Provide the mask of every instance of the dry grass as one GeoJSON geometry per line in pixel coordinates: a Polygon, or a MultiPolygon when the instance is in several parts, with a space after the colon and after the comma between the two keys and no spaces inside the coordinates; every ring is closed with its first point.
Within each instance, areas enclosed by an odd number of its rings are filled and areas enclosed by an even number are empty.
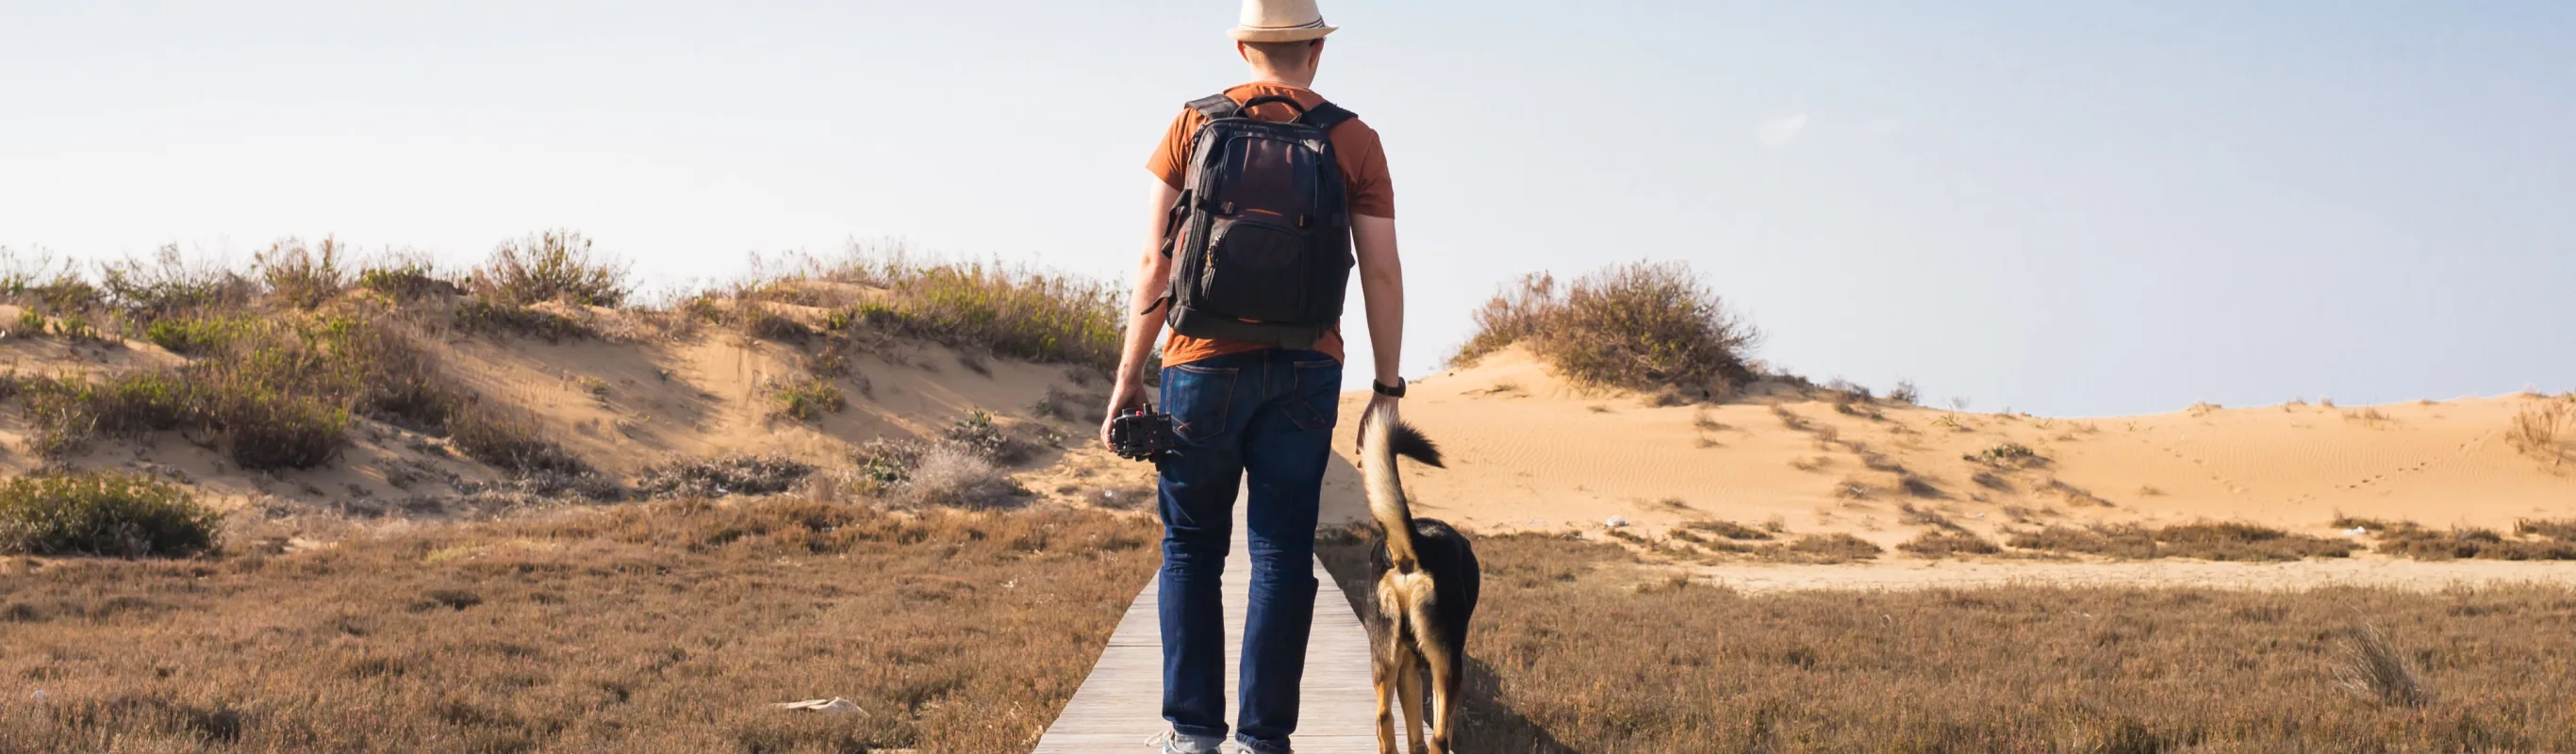
{"type": "Polygon", "coordinates": [[[2508,536],[2489,529],[2473,527],[2457,527],[2446,530],[2429,529],[2408,521],[2392,523],[2346,518],[2353,526],[2366,526],[2378,540],[2376,551],[2387,554],[2426,560],[2481,559],[2518,560],[2576,560],[2576,542],[2567,537],[2576,522],[2526,520],[2518,522],[2515,536],[2508,536]]]}
{"type": "Polygon", "coordinates": [[[875,256],[854,252],[852,258],[824,276],[884,287],[892,294],[882,301],[859,305],[844,315],[853,322],[963,348],[1043,362],[1069,363],[1104,369],[1116,368],[1124,318],[1122,289],[1116,283],[996,264],[913,261],[899,254],[875,256]]]}
{"type": "Polygon", "coordinates": [[[2086,527],[2051,525],[2040,530],[2015,533],[2006,544],[2021,549],[2100,555],[2121,559],[2192,558],[2223,561],[2286,561],[2317,557],[2346,557],[2361,546],[2350,541],[2302,535],[2240,522],[2203,522],[2158,528],[2134,524],[2095,525],[2086,527]]]}
{"type": "Polygon", "coordinates": [[[1562,286],[1549,274],[1532,274],[1509,286],[1473,315],[1478,330],[1452,359],[1464,364],[1517,342],[1578,383],[1650,392],[1672,389],[1702,401],[1722,396],[1758,377],[1746,359],[1759,338],[1759,331],[1732,313],[1686,264],[1677,263],[1625,263],[1597,270],[1562,286]]]}
{"type": "Polygon", "coordinates": [[[1989,540],[1964,531],[1935,529],[1898,545],[1897,549],[1926,558],[1940,558],[1958,555],[1993,555],[2002,552],[2001,548],[1989,540]]]}
{"type": "Polygon", "coordinates": [[[1086,674],[1130,597],[1156,565],[1150,518],[1060,511],[892,514],[851,506],[776,499],[725,506],[689,500],[399,533],[286,556],[248,551],[216,559],[168,562],[58,561],[0,580],[0,728],[0,751],[865,751],[984,752],[1026,750],[1086,674]],[[868,715],[829,716],[769,709],[768,703],[833,695],[855,700],[868,715]]]}
{"type": "Polygon", "coordinates": [[[482,266],[472,271],[467,288],[479,296],[504,304],[526,305],[544,302],[558,302],[581,306],[618,306],[632,292],[628,264],[610,255],[593,252],[591,241],[575,232],[558,230],[544,232],[500,244],[482,266]]]}
{"type": "MultiPolygon", "coordinates": [[[[2426,594],[2342,588],[2287,594],[2188,589],[2010,587],[1886,592],[1784,592],[1750,596],[1635,566],[1619,548],[1537,536],[1488,536],[1476,541],[1486,576],[1472,641],[1462,752],[2359,752],[2576,750],[2576,645],[2563,623],[2576,607],[2576,592],[2554,587],[2520,586],[2426,594]],[[2441,690],[2418,707],[2375,691],[2403,684],[2365,680],[2366,696],[2344,689],[2354,615],[2403,632],[2382,636],[2377,657],[2416,676],[2418,687],[2441,690]]],[[[1352,586],[1357,545],[1327,547],[1328,563],[1352,586]]]]}
{"type": "Polygon", "coordinates": [[[2576,519],[2518,519],[2515,528],[2516,535],[2544,537],[2565,542],[2576,543],[2576,519]]]}
{"type": "Polygon", "coordinates": [[[1698,520],[1684,523],[1678,528],[1692,532],[1734,540],[1745,540],[1760,541],[1774,539],[1773,532],[1725,520],[1698,520]]]}
{"type": "Polygon", "coordinates": [[[2518,410],[2507,433],[2507,440],[2521,451],[2557,466],[2564,463],[2570,455],[2569,437],[2576,434],[2576,399],[2534,400],[2518,410]]]}

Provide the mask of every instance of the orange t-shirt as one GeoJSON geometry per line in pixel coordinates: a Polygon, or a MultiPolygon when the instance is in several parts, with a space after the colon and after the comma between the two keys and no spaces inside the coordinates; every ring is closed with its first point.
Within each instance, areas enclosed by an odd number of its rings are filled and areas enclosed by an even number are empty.
{"type": "MultiPolygon", "coordinates": [[[[1394,218],[1393,192],[1379,134],[1356,117],[1333,127],[1327,134],[1333,145],[1337,164],[1346,184],[1349,209],[1355,215],[1394,218]]],[[[1206,118],[1196,111],[1184,108],[1167,129],[1146,167],[1176,189],[1182,188],[1187,175],[1193,137],[1206,118]]],[[[1163,365],[1172,366],[1222,355],[1262,349],[1262,344],[1191,337],[1172,333],[1163,347],[1163,365]]],[[[1224,94],[1239,103],[1263,96],[1285,96],[1308,108],[1327,101],[1311,90],[1279,83],[1257,82],[1229,88],[1224,94]]],[[[1344,343],[1337,326],[1317,341],[1315,349],[1339,361],[1344,360],[1344,343]]],[[[1264,104],[1249,113],[1266,120],[1285,121],[1297,116],[1294,109],[1278,104],[1264,104]]]]}

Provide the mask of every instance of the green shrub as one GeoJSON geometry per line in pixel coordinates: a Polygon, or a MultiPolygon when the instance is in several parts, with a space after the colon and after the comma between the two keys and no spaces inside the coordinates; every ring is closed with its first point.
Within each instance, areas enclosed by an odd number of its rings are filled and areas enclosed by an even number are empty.
{"type": "Polygon", "coordinates": [[[472,271],[470,281],[473,292],[499,302],[524,305],[552,300],[587,306],[617,306],[629,295],[628,266],[610,257],[593,253],[591,241],[570,231],[549,231],[500,245],[482,267],[472,271]]]}
{"type": "Polygon", "coordinates": [[[1746,357],[1759,338],[1758,330],[1727,311],[1722,302],[1683,262],[1623,264],[1597,270],[1561,288],[1550,274],[1531,274],[1489,301],[1474,317],[1478,330],[1453,359],[1464,364],[1518,342],[1570,378],[1584,384],[1650,391],[1669,387],[1707,397],[1757,378],[1746,357]]]}
{"type": "Polygon", "coordinates": [[[22,308],[16,320],[8,328],[7,335],[11,337],[28,338],[43,338],[49,329],[49,319],[33,307],[22,308]]]}
{"type": "Polygon", "coordinates": [[[235,463],[247,469],[308,469],[334,459],[348,442],[346,433],[353,421],[347,409],[310,396],[281,393],[250,383],[229,382],[211,385],[202,404],[219,448],[235,463]]]}
{"type": "Polygon", "coordinates": [[[190,391],[180,376],[166,372],[134,372],[101,382],[69,377],[16,379],[13,385],[29,420],[28,449],[37,456],[54,458],[80,451],[99,434],[133,435],[178,427],[191,416],[190,391]]]}
{"type": "MultiPolygon", "coordinates": [[[[150,321],[193,311],[236,309],[249,303],[256,292],[257,284],[213,262],[187,260],[174,245],[164,245],[149,259],[131,258],[102,266],[103,301],[121,309],[135,321],[150,321]]],[[[58,305],[56,311],[72,311],[58,305]]]]}
{"type": "Polygon", "coordinates": [[[777,405],[776,414],[802,421],[818,421],[825,413],[836,413],[846,409],[847,399],[837,385],[827,380],[808,377],[789,381],[779,386],[773,396],[777,405]]]}
{"type": "Polygon", "coordinates": [[[300,309],[309,310],[337,296],[346,286],[348,276],[339,264],[345,247],[327,236],[318,246],[309,247],[299,239],[282,239],[255,256],[255,266],[274,299],[300,309]]]}
{"type": "Polygon", "coordinates": [[[861,323],[895,333],[932,340],[951,346],[1036,361],[1080,364],[1115,369],[1125,320],[1122,290],[1115,284],[1063,275],[977,263],[919,264],[898,258],[855,264],[849,274],[889,290],[889,296],[831,315],[826,328],[840,331],[861,323]]]}
{"type": "Polygon", "coordinates": [[[145,339],[173,353],[191,357],[207,355],[226,348],[240,335],[241,331],[258,321],[248,316],[181,315],[152,321],[145,329],[145,339]]]}
{"type": "Polygon", "coordinates": [[[126,557],[185,556],[213,549],[221,516],[199,504],[181,488],[138,475],[119,473],[33,475],[0,481],[0,551],[44,555],[87,554],[126,557]]]}
{"type": "Polygon", "coordinates": [[[426,263],[406,262],[385,266],[371,266],[361,270],[356,281],[358,287],[379,293],[399,302],[408,302],[422,298],[445,287],[444,282],[438,279],[426,263]]]}

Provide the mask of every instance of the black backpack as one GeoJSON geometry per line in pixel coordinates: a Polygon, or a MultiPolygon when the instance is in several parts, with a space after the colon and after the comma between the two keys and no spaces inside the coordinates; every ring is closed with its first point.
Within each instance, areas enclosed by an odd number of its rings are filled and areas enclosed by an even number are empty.
{"type": "Polygon", "coordinates": [[[1307,109],[1286,96],[1262,96],[1240,104],[1221,94],[1187,103],[1207,118],[1195,133],[1186,183],[1168,218],[1162,253],[1174,259],[1168,290],[1158,305],[1168,305],[1167,323],[1175,334],[1308,350],[1333,328],[1341,314],[1349,274],[1353,264],[1346,187],[1327,131],[1356,115],[1327,102],[1307,109]],[[1252,106],[1286,104],[1301,113],[1294,121],[1272,122],[1244,115],[1252,106]]]}

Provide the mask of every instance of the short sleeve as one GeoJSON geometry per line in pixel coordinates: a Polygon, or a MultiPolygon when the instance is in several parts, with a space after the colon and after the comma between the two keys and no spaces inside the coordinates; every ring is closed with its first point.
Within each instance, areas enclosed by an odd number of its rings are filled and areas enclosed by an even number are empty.
{"type": "Polygon", "coordinates": [[[1391,178],[1379,134],[1364,123],[1354,120],[1335,127],[1330,134],[1339,164],[1348,185],[1348,201],[1351,211],[1355,214],[1393,219],[1395,215],[1394,193],[1391,178]]]}
{"type": "Polygon", "coordinates": [[[1185,109],[1175,117],[1155,149],[1147,164],[1148,170],[1175,189],[1180,189],[1187,178],[1187,163],[1190,158],[1190,142],[1202,116],[1194,111],[1185,109]]]}

